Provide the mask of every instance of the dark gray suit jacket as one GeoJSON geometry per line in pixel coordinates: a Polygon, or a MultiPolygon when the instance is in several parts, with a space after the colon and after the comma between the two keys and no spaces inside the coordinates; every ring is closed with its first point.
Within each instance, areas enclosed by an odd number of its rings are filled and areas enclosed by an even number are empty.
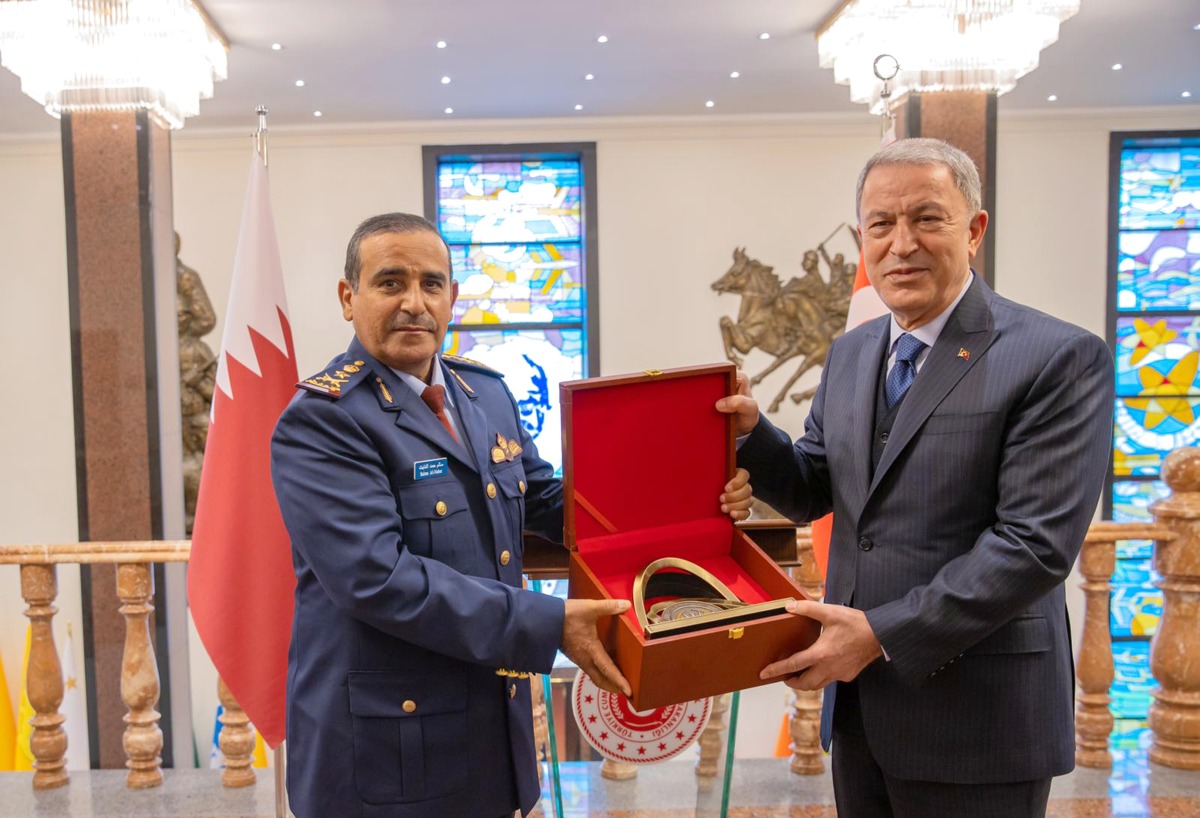
{"type": "MultiPolygon", "coordinates": [[[[884,772],[905,779],[962,783],[1021,781],[1061,774],[1073,768],[1073,666],[1063,586],[1092,517],[1108,466],[1113,406],[1113,363],[1105,343],[1086,331],[998,296],[977,278],[950,317],[900,408],[882,456],[872,472],[872,441],[878,384],[889,336],[889,317],[877,318],[837,340],[830,351],[802,438],[794,443],[764,417],[739,451],[738,464],[749,469],[756,495],[799,523],[834,512],[825,602],[862,609],[891,661],[874,661],[858,676],[862,719],[868,741],[884,772]]],[[[835,697],[826,692],[825,736],[835,697]]]]}

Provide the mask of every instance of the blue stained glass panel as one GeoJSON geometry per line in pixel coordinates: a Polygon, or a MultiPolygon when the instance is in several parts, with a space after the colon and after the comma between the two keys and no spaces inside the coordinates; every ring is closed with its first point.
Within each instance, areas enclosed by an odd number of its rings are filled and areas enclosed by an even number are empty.
{"type": "Polygon", "coordinates": [[[550,161],[444,161],[438,165],[438,227],[449,244],[511,243],[548,242],[576,239],[581,235],[581,196],[582,170],[579,160],[554,160],[550,161]]]}
{"type": "Polygon", "coordinates": [[[1150,691],[1157,686],[1151,674],[1149,660],[1150,641],[1145,641],[1113,643],[1114,669],[1115,673],[1110,695],[1112,700],[1110,708],[1115,718],[1122,719],[1130,718],[1143,719],[1147,717],[1151,698],[1150,691]]]}
{"type": "Polygon", "coordinates": [[[1121,232],[1118,237],[1117,310],[1124,311],[1180,310],[1185,309],[1200,310],[1200,231],[1169,230],[1160,232],[1121,232]]]}
{"type": "Polygon", "coordinates": [[[1149,507],[1153,502],[1170,496],[1170,490],[1163,481],[1113,481],[1113,520],[1117,522],[1149,522],[1153,520],[1149,507]]]}
{"type": "Polygon", "coordinates": [[[1130,559],[1146,559],[1152,556],[1154,543],[1150,540],[1126,540],[1116,542],[1116,557],[1119,560],[1130,559]]]}
{"type": "Polygon", "coordinates": [[[1115,475],[1158,476],[1165,456],[1176,448],[1195,445],[1200,438],[1200,397],[1133,397],[1117,399],[1114,412],[1113,471],[1115,475]]]}
{"type": "Polygon", "coordinates": [[[1118,396],[1156,396],[1168,398],[1186,395],[1200,395],[1200,315],[1146,320],[1139,318],[1118,318],[1116,332],[1116,391],[1118,396]]]}
{"type": "Polygon", "coordinates": [[[1194,146],[1127,148],[1122,152],[1119,215],[1119,228],[1124,229],[1160,229],[1200,227],[1200,147],[1194,146]]]}
{"type": "Polygon", "coordinates": [[[451,255],[455,278],[459,283],[459,292],[452,321],[458,324],[560,323],[567,322],[580,323],[584,320],[585,294],[579,244],[542,243],[519,245],[451,245],[451,255]]]}
{"type": "Polygon", "coordinates": [[[560,395],[559,385],[564,381],[583,378],[584,335],[582,330],[531,330],[506,329],[453,331],[447,333],[443,351],[477,360],[505,374],[505,382],[516,400],[523,424],[533,439],[541,457],[554,465],[559,476],[562,469],[560,395]]]}
{"type": "Polygon", "coordinates": [[[1110,630],[1113,637],[1139,636],[1148,638],[1154,634],[1162,614],[1163,594],[1153,583],[1160,577],[1151,570],[1150,558],[1132,560],[1118,559],[1112,581],[1110,630]]]}

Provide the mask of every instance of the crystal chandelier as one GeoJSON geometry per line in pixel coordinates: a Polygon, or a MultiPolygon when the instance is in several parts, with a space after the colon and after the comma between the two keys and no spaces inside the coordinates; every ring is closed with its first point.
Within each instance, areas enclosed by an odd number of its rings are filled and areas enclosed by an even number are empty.
{"type": "Polygon", "coordinates": [[[214,81],[227,78],[226,41],[199,6],[189,0],[5,0],[0,3],[0,64],[20,77],[23,92],[45,106],[46,111],[57,118],[62,112],[109,110],[148,110],[170,128],[182,128],[185,118],[199,113],[199,99],[212,97],[214,81]]]}
{"type": "Polygon", "coordinates": [[[820,67],[833,69],[836,83],[849,85],[852,101],[870,104],[874,113],[882,113],[880,94],[882,84],[872,71],[873,61],[882,53],[894,55],[901,69],[892,86],[894,100],[911,91],[977,90],[1002,94],[1013,89],[1017,80],[1038,66],[1040,51],[1057,40],[1060,23],[1079,11],[1080,0],[849,0],[823,24],[817,35],[820,67]]]}

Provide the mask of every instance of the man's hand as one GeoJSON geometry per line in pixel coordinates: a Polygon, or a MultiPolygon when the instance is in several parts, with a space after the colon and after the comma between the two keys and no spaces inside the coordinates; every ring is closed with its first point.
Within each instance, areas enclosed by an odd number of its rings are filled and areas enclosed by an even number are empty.
{"type": "Polygon", "coordinates": [[[750,516],[750,509],[752,502],[752,488],[749,483],[749,474],[747,470],[739,468],[732,479],[726,484],[724,493],[720,495],[721,511],[728,514],[734,521],[745,520],[750,516]]]}
{"type": "Polygon", "coordinates": [[[813,645],[763,669],[759,675],[762,680],[782,677],[787,686],[797,690],[820,690],[833,681],[850,682],[869,664],[882,654],[882,648],[862,611],[847,607],[808,601],[788,603],[787,610],[791,613],[808,617],[822,623],[821,635],[813,645]]]}
{"type": "Polygon", "coordinates": [[[718,400],[716,404],[717,410],[723,413],[735,415],[733,421],[735,436],[739,437],[749,434],[759,422],[759,411],[758,404],[752,396],[746,375],[738,370],[737,377],[737,392],[733,395],[718,400]]]}
{"type": "Polygon", "coordinates": [[[600,617],[620,614],[629,609],[631,603],[627,600],[601,600],[567,599],[566,604],[561,647],[564,654],[583,670],[599,688],[612,693],[622,693],[627,696],[631,695],[631,689],[627,681],[610,658],[599,640],[595,623],[600,617]]]}

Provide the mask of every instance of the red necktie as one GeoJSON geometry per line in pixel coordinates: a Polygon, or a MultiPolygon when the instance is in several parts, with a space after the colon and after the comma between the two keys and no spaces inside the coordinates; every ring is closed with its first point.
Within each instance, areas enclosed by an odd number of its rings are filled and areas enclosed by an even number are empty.
{"type": "Polygon", "coordinates": [[[444,387],[436,384],[425,388],[421,395],[422,399],[433,412],[455,441],[460,442],[458,437],[445,412],[444,403],[445,398],[444,387]]]}

